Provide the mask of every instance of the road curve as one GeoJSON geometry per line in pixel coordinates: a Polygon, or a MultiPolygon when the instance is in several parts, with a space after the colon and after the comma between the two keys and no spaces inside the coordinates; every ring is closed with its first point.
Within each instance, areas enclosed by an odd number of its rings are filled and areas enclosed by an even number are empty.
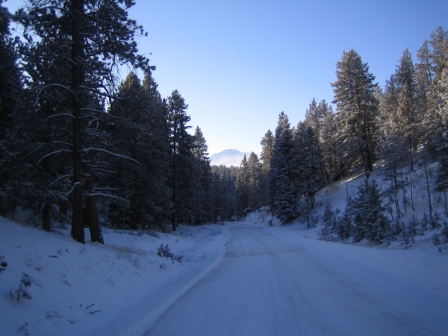
{"type": "MultiPolygon", "coordinates": [[[[426,288],[418,288],[414,283],[391,277],[377,269],[373,269],[362,260],[356,260],[356,254],[346,258],[323,253],[308,239],[287,239],[288,231],[248,224],[231,226],[232,235],[226,246],[225,256],[220,264],[198,282],[167,311],[160,318],[145,335],[149,336],[168,335],[196,336],[205,335],[379,335],[447,335],[448,321],[445,314],[448,308],[447,296],[426,288]],[[425,314],[425,308],[434,307],[441,314],[425,314]]],[[[342,244],[332,244],[336,250],[342,244]]]]}

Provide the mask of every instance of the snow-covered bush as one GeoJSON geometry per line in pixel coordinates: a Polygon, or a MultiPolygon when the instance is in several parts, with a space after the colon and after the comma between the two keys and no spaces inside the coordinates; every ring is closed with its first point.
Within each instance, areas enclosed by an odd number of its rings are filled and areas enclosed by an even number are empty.
{"type": "Polygon", "coordinates": [[[181,255],[174,255],[168,245],[169,244],[164,245],[162,243],[158,249],[157,254],[157,255],[161,257],[164,257],[168,259],[171,259],[173,263],[176,261],[180,263],[182,263],[182,260],[183,256],[181,255]]]}
{"type": "Polygon", "coordinates": [[[331,240],[331,241],[335,240],[335,230],[337,222],[337,214],[339,210],[333,211],[332,205],[328,202],[327,204],[324,211],[323,222],[319,235],[321,240],[331,240]]]}
{"type": "Polygon", "coordinates": [[[337,217],[334,229],[333,229],[335,236],[335,238],[341,241],[346,241],[350,238],[352,230],[352,212],[351,205],[352,201],[351,197],[348,197],[346,201],[345,211],[343,212],[341,216],[337,217]]]}
{"type": "Polygon", "coordinates": [[[443,227],[440,233],[438,233],[434,234],[433,238],[433,242],[435,246],[440,245],[446,243],[448,243],[448,224],[446,221],[443,223],[443,227]]]}
{"type": "Polygon", "coordinates": [[[5,270],[7,266],[7,261],[6,263],[5,258],[4,256],[0,256],[0,273],[5,270]]]}
{"type": "Polygon", "coordinates": [[[31,277],[24,273],[20,281],[19,285],[17,289],[11,289],[10,293],[11,297],[12,300],[17,299],[17,301],[20,301],[20,298],[26,299],[30,300],[33,297],[28,293],[27,288],[31,286],[33,283],[33,281],[31,277]]]}

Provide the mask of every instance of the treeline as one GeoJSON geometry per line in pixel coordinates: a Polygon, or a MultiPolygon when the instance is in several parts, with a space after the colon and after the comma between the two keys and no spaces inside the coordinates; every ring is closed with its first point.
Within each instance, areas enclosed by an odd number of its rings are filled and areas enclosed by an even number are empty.
{"type": "Polygon", "coordinates": [[[367,182],[347,205],[347,212],[336,222],[334,213],[328,210],[328,219],[322,236],[336,236],[343,240],[354,236],[356,241],[365,238],[377,242],[406,230],[415,230],[415,217],[412,224],[403,223],[402,219],[407,212],[415,209],[413,191],[416,168],[422,168],[425,173],[424,191],[427,207],[423,227],[438,227],[440,218],[434,209],[442,194],[445,213],[448,213],[447,192],[448,180],[448,34],[440,26],[431,34],[431,38],[423,43],[417,54],[418,62],[414,64],[410,52],[405,49],[394,72],[383,89],[375,82],[375,76],[369,72],[369,67],[354,50],[344,52],[336,67],[337,80],[333,83],[335,111],[325,100],[317,102],[313,99],[306,112],[305,120],[292,128],[287,115],[283,112],[279,115],[278,124],[274,134],[269,130],[262,139],[261,165],[252,155],[249,161],[243,160],[237,180],[237,191],[241,195],[240,204],[245,206],[269,204],[272,213],[284,222],[299,218],[312,226],[317,219],[313,215],[315,195],[317,191],[344,176],[357,172],[364,172],[368,178],[376,162],[384,167],[383,185],[387,186],[381,194],[376,182],[367,182]],[[439,163],[434,177],[428,166],[435,161],[439,163]]]}
{"type": "Polygon", "coordinates": [[[144,34],[143,28],[128,17],[128,10],[132,5],[132,1],[28,0],[27,5],[12,15],[0,4],[0,87],[0,172],[0,215],[14,214],[17,207],[32,211],[35,221],[50,231],[52,223],[71,223],[73,239],[85,243],[84,228],[89,227],[92,241],[103,242],[101,225],[132,229],[176,229],[179,223],[194,225],[232,218],[235,207],[235,168],[211,167],[205,138],[198,126],[191,135],[186,101],[176,89],[168,98],[162,98],[152,75],[155,67],[149,65],[149,60],[138,53],[136,38],[144,34]],[[132,71],[120,84],[118,69],[128,67],[144,72],[143,81],[132,71]],[[9,24],[12,19],[17,30],[14,39],[10,33],[9,24]]]}

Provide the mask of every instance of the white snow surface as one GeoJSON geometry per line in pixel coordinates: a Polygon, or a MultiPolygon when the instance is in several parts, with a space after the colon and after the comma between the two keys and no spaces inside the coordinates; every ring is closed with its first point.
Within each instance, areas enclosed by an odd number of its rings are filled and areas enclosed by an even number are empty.
{"type": "MultiPolygon", "coordinates": [[[[448,328],[448,247],[444,245],[436,247],[431,243],[432,231],[420,237],[410,249],[403,249],[398,243],[387,246],[371,246],[367,243],[345,244],[318,240],[318,227],[309,229],[297,222],[282,226],[265,211],[251,213],[244,221],[194,227],[180,226],[178,232],[151,234],[103,229],[106,245],[94,243],[79,244],[72,240],[68,229],[56,229],[50,233],[0,217],[0,256],[9,264],[0,275],[0,335],[11,335],[258,335],[446,335],[448,328]],[[27,291],[32,296],[31,300],[11,298],[10,292],[17,290],[24,272],[33,280],[27,291]],[[168,244],[174,254],[183,256],[182,263],[159,257],[156,249],[162,244],[168,244]]],[[[335,184],[320,192],[315,203],[321,215],[327,201],[343,211],[347,192],[353,194],[362,177],[335,184]]]]}

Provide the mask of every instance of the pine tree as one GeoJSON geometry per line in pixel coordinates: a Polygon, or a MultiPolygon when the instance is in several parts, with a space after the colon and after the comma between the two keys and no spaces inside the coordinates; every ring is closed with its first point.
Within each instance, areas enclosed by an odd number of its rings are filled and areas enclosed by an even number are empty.
{"type": "Polygon", "coordinates": [[[412,157],[416,152],[421,132],[420,125],[422,120],[422,116],[417,109],[417,88],[415,71],[410,52],[406,49],[403,53],[398,67],[394,77],[396,82],[396,86],[398,90],[398,98],[396,112],[393,116],[396,120],[393,120],[397,130],[400,130],[403,138],[407,142],[409,155],[411,162],[411,168],[413,162],[412,157]]]}
{"type": "Polygon", "coordinates": [[[314,134],[312,144],[315,157],[313,158],[319,160],[318,165],[319,173],[322,174],[324,185],[329,182],[329,173],[327,169],[326,169],[323,152],[323,131],[325,130],[324,123],[325,118],[328,113],[331,113],[331,111],[324,100],[317,104],[314,98],[313,99],[309,106],[309,109],[307,109],[304,123],[314,134]]]}
{"type": "Polygon", "coordinates": [[[71,140],[59,142],[66,145],[57,151],[50,152],[46,155],[71,152],[72,165],[72,186],[69,191],[72,201],[72,238],[81,243],[85,243],[84,222],[90,223],[91,240],[103,242],[96,206],[96,195],[94,181],[95,161],[101,159],[100,153],[111,153],[105,144],[99,141],[98,126],[106,115],[103,108],[105,98],[111,96],[108,88],[114,84],[117,66],[127,64],[149,70],[148,60],[137,53],[135,38],[143,33],[143,29],[135,21],[128,18],[127,11],[133,5],[132,1],[113,0],[105,2],[99,2],[91,0],[56,0],[51,2],[40,0],[29,0],[27,7],[19,10],[16,14],[16,18],[23,27],[23,36],[27,41],[22,44],[21,53],[28,75],[32,78],[37,100],[39,104],[43,94],[55,93],[68,103],[60,110],[55,109],[54,117],[63,118],[71,125],[71,140]],[[57,69],[60,75],[47,78],[47,69],[57,69]],[[82,210],[85,203],[87,211],[82,210]]]}
{"type": "Polygon", "coordinates": [[[375,120],[378,108],[378,102],[374,96],[375,86],[374,82],[375,77],[369,73],[369,68],[367,63],[362,63],[361,57],[352,49],[348,52],[344,52],[341,61],[337,63],[337,68],[336,72],[337,80],[332,84],[335,96],[333,103],[336,103],[339,116],[339,140],[343,147],[344,153],[344,160],[348,166],[348,170],[361,166],[367,174],[372,171],[375,159],[374,155],[375,143],[374,135],[376,131],[376,125],[375,120]]]}
{"type": "Polygon", "coordinates": [[[192,126],[187,125],[191,117],[187,115],[186,111],[188,107],[184,99],[176,89],[168,98],[168,119],[170,160],[170,186],[172,191],[171,200],[172,206],[171,213],[172,231],[177,230],[178,223],[182,222],[188,224],[192,224],[196,221],[194,213],[195,201],[191,194],[196,186],[197,187],[197,173],[192,150],[194,143],[194,137],[188,133],[188,129],[192,126]]]}
{"type": "Polygon", "coordinates": [[[255,210],[259,208],[263,205],[263,196],[262,198],[263,188],[262,190],[263,184],[262,165],[260,162],[257,155],[253,152],[250,152],[249,158],[247,162],[248,166],[249,180],[249,207],[255,210]]]}
{"type": "Polygon", "coordinates": [[[340,241],[344,241],[348,240],[351,236],[353,227],[353,216],[352,197],[347,197],[345,209],[341,216],[337,217],[334,232],[337,237],[340,241]]]}
{"type": "Polygon", "coordinates": [[[17,172],[13,164],[15,158],[19,157],[17,154],[17,145],[20,140],[19,133],[15,139],[14,135],[13,128],[14,121],[17,117],[19,106],[19,99],[22,92],[19,69],[16,65],[16,57],[10,36],[9,28],[10,14],[7,8],[2,6],[3,0],[0,0],[0,78],[3,78],[0,82],[0,153],[0,170],[2,174],[0,181],[0,215],[5,216],[7,211],[11,210],[14,206],[14,198],[13,194],[15,189],[13,185],[14,177],[17,172]]]}
{"type": "Polygon", "coordinates": [[[196,127],[194,136],[193,153],[199,174],[199,184],[196,193],[196,203],[197,207],[196,211],[197,215],[197,224],[203,224],[212,220],[213,216],[211,208],[211,187],[212,181],[210,160],[208,152],[208,148],[206,141],[200,128],[196,127]]]}
{"type": "Polygon", "coordinates": [[[272,156],[274,144],[274,137],[271,131],[269,129],[265,134],[260,143],[262,147],[261,151],[260,158],[262,165],[261,169],[262,173],[260,184],[261,196],[261,201],[263,205],[269,204],[268,180],[269,176],[270,169],[270,161],[272,156]]]}
{"type": "Polygon", "coordinates": [[[236,183],[237,202],[237,206],[238,216],[242,216],[246,215],[249,210],[249,199],[250,191],[249,187],[250,179],[249,167],[246,155],[242,158],[238,171],[236,183]]]}
{"type": "Polygon", "coordinates": [[[336,115],[333,111],[331,106],[329,106],[323,99],[318,107],[324,111],[322,113],[323,117],[320,136],[321,142],[321,148],[325,173],[327,177],[327,183],[337,180],[342,174],[342,156],[340,152],[340,145],[337,138],[337,120],[336,115]]]}
{"type": "MultiPolygon", "coordinates": [[[[161,110],[161,106],[149,90],[142,85],[136,74],[130,73],[120,87],[118,92],[119,98],[114,100],[110,109],[110,114],[115,117],[111,130],[115,151],[127,159],[117,157],[110,159],[114,173],[109,183],[111,187],[117,188],[119,192],[116,196],[126,200],[129,205],[123,204],[119,205],[115,199],[109,203],[112,208],[120,207],[125,213],[112,216],[111,220],[119,218],[130,218],[126,223],[133,229],[143,228],[147,222],[159,225],[167,215],[164,204],[168,202],[167,177],[167,159],[168,149],[164,129],[165,117],[161,110]]],[[[149,74],[144,77],[148,80],[149,74]]]]}
{"type": "Polygon", "coordinates": [[[275,133],[275,138],[272,156],[270,161],[269,186],[270,204],[272,213],[279,218],[282,223],[292,220],[297,214],[297,198],[296,173],[293,166],[294,146],[289,120],[286,114],[283,111],[279,116],[278,124],[275,133]]]}
{"type": "Polygon", "coordinates": [[[437,114],[437,108],[438,104],[437,99],[438,91],[436,83],[441,75],[447,59],[448,61],[448,34],[442,27],[438,27],[431,35],[431,40],[425,42],[418,52],[418,56],[420,62],[417,66],[417,74],[420,102],[419,107],[423,114],[423,142],[430,155],[437,158],[438,154],[435,149],[435,145],[439,117],[437,114]]]}
{"type": "Polygon", "coordinates": [[[437,81],[436,81],[435,85],[437,92],[436,99],[437,97],[437,105],[436,109],[439,120],[437,124],[436,147],[439,154],[439,165],[437,179],[437,189],[440,191],[446,191],[448,188],[448,60],[446,65],[437,81]]]}
{"type": "Polygon", "coordinates": [[[12,118],[18,107],[18,101],[21,89],[20,75],[18,67],[16,65],[16,57],[9,31],[10,14],[7,8],[2,6],[3,0],[0,0],[0,57],[1,61],[0,66],[0,75],[2,79],[0,83],[0,141],[5,140],[7,129],[11,127],[12,118]]]}
{"type": "Polygon", "coordinates": [[[327,204],[324,211],[323,220],[323,224],[321,228],[319,233],[320,239],[325,240],[334,240],[334,233],[336,228],[337,222],[337,215],[333,209],[331,204],[327,202],[327,204]]]}
{"type": "Polygon", "coordinates": [[[432,49],[431,57],[433,62],[433,71],[436,75],[441,74],[448,60],[448,32],[443,30],[443,27],[439,26],[431,35],[431,39],[430,42],[432,49]]]}
{"type": "Polygon", "coordinates": [[[217,166],[212,166],[213,182],[213,196],[212,194],[213,202],[213,213],[215,224],[219,219],[224,220],[230,220],[233,216],[237,214],[236,193],[237,167],[227,167],[223,165],[217,166]]]}
{"type": "Polygon", "coordinates": [[[379,245],[387,235],[389,228],[389,220],[384,214],[385,209],[382,204],[378,184],[373,179],[370,183],[368,179],[365,179],[364,183],[359,186],[357,193],[350,203],[350,209],[353,222],[352,234],[356,242],[366,239],[379,245]]]}
{"type": "Polygon", "coordinates": [[[323,162],[318,142],[317,136],[313,128],[308,126],[304,123],[300,122],[294,132],[294,142],[295,148],[293,161],[295,165],[298,190],[299,197],[308,197],[310,201],[309,203],[313,208],[315,195],[325,184],[325,174],[322,162],[323,162]]]}

